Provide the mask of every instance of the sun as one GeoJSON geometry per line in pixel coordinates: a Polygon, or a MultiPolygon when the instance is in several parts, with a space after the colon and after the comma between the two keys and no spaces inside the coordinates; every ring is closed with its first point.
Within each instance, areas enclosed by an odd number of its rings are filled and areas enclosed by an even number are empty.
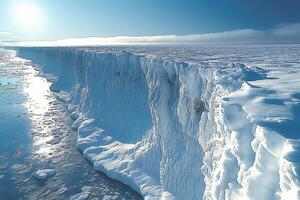
{"type": "Polygon", "coordinates": [[[20,2],[15,4],[13,13],[17,22],[18,23],[25,28],[35,28],[40,24],[41,20],[41,13],[39,8],[37,5],[30,2],[20,2]]]}

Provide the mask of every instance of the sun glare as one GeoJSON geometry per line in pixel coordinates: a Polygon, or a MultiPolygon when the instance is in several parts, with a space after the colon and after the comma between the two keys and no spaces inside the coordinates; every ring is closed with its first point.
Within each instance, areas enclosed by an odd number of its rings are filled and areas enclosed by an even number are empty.
{"type": "Polygon", "coordinates": [[[14,11],[14,15],[16,19],[19,24],[26,28],[35,28],[40,24],[41,18],[40,10],[39,10],[38,6],[32,3],[27,2],[23,2],[15,5],[14,11]]]}

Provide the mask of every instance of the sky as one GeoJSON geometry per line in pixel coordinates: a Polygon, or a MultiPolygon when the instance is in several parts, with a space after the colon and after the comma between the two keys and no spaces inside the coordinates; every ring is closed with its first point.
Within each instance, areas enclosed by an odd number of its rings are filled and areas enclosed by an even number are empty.
{"type": "Polygon", "coordinates": [[[26,41],[30,40],[39,41],[58,41],[83,43],[88,42],[93,43],[94,41],[111,43],[129,41],[133,43],[159,43],[163,42],[170,43],[206,43],[214,42],[237,43],[243,42],[248,43],[300,43],[300,0],[294,0],[179,0],[0,0],[0,41],[26,41]],[[125,36],[120,38],[115,36],[125,36]]]}

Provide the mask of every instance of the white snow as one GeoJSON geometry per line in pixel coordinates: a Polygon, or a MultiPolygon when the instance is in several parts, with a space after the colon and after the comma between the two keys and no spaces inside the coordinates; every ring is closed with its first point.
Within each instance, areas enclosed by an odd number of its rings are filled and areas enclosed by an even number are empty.
{"type": "MultiPolygon", "coordinates": [[[[137,191],[146,199],[253,199],[257,200],[274,199],[288,200],[293,199],[300,199],[300,141],[300,113],[300,45],[287,45],[275,46],[264,46],[194,47],[112,47],[90,48],[19,48],[18,52],[20,56],[40,65],[44,73],[50,73],[57,77],[50,89],[59,92],[58,97],[67,103],[71,116],[75,121],[72,128],[78,130],[78,147],[86,158],[94,164],[94,168],[105,173],[112,178],[122,181],[137,191]]],[[[82,196],[88,195],[83,191],[82,196]]]]}

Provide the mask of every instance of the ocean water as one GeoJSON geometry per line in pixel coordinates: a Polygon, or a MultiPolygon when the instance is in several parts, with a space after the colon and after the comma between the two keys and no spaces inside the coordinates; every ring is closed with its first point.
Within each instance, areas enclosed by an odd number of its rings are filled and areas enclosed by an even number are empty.
{"type": "Polygon", "coordinates": [[[137,193],[125,185],[109,178],[105,175],[94,170],[92,165],[82,157],[82,154],[76,149],[76,132],[71,130],[72,121],[68,115],[66,107],[63,102],[56,99],[54,94],[49,89],[51,82],[45,78],[29,63],[16,57],[16,51],[0,50],[0,199],[66,199],[78,197],[89,199],[142,199],[137,193]],[[53,169],[56,173],[43,179],[37,179],[33,174],[38,170],[44,169],[53,169]]]}

